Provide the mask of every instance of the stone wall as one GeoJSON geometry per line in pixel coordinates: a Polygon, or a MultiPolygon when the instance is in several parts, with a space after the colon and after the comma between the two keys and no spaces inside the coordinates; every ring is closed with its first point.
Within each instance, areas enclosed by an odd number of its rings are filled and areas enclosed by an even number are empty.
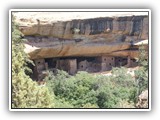
{"type": "Polygon", "coordinates": [[[78,70],[81,71],[86,71],[89,66],[89,64],[87,60],[85,60],[78,63],[78,70]]]}
{"type": "Polygon", "coordinates": [[[76,74],[77,70],[77,60],[75,59],[72,59],[65,61],[68,62],[68,72],[71,76],[72,75],[76,74]]]}
{"type": "Polygon", "coordinates": [[[128,58],[126,57],[116,57],[103,55],[103,56],[88,57],[84,57],[62,58],[56,58],[38,59],[34,60],[35,64],[34,71],[34,75],[38,81],[42,81],[47,74],[47,72],[45,71],[49,70],[56,74],[57,73],[57,69],[66,71],[67,72],[71,75],[75,75],[78,71],[86,71],[90,73],[99,72],[108,71],[112,69],[112,67],[118,67],[122,66],[129,67],[134,67],[138,65],[135,59],[133,59],[128,56],[128,58]]]}
{"type": "Polygon", "coordinates": [[[48,68],[48,64],[44,62],[46,61],[43,59],[37,59],[35,60],[34,61],[35,64],[34,69],[33,73],[34,71],[34,77],[35,75],[36,79],[41,81],[42,80],[43,80],[46,75],[45,70],[49,69],[48,68]]]}
{"type": "Polygon", "coordinates": [[[127,57],[116,57],[115,60],[115,66],[118,67],[127,65],[128,61],[127,57]]]}
{"type": "Polygon", "coordinates": [[[74,75],[77,71],[77,60],[75,59],[65,59],[61,60],[57,60],[56,70],[57,69],[63,70],[67,72],[71,75],[74,75]]]}
{"type": "Polygon", "coordinates": [[[97,60],[100,64],[101,66],[101,71],[110,70],[113,68],[111,67],[115,67],[115,57],[111,56],[100,56],[102,57],[98,57],[97,60]]]}

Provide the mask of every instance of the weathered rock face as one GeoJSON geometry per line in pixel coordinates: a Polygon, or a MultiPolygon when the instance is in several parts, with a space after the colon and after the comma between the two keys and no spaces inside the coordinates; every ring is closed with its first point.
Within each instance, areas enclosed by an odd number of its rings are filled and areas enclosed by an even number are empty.
{"type": "Polygon", "coordinates": [[[37,19],[37,23],[28,23],[26,26],[26,22],[21,22],[25,20],[21,20],[20,30],[21,30],[24,35],[34,35],[47,36],[51,36],[61,38],[69,39],[73,39],[73,29],[75,28],[80,30],[79,33],[81,35],[93,35],[103,33],[107,33],[111,32],[114,33],[121,32],[126,35],[133,36],[138,36],[138,39],[148,39],[148,17],[146,16],[131,16],[129,17],[123,17],[113,18],[109,17],[101,18],[88,19],[82,20],[75,20],[63,22],[60,22],[50,23],[38,20],[37,19]]]}
{"type": "Polygon", "coordinates": [[[128,16],[126,17],[106,17],[90,19],[81,19],[66,21],[58,21],[52,22],[42,21],[37,18],[37,21],[33,21],[29,19],[19,19],[20,27],[19,27],[25,37],[23,37],[29,41],[25,43],[26,48],[25,51],[29,54],[31,59],[47,58],[58,57],[81,56],[99,56],[103,55],[120,56],[129,56],[132,58],[138,58],[138,47],[137,43],[139,43],[144,40],[148,40],[148,16],[128,16]]]}
{"type": "Polygon", "coordinates": [[[131,46],[130,43],[127,42],[123,43],[116,43],[98,42],[85,42],[83,41],[77,42],[74,40],[70,40],[60,41],[58,40],[54,42],[47,42],[33,43],[25,44],[26,49],[25,50],[31,57],[33,59],[45,58],[58,57],[63,57],[82,56],[100,56],[104,55],[117,56],[123,56],[123,57],[127,56],[131,56],[131,58],[138,58],[139,52],[136,48],[136,50],[129,50],[131,46]]]}
{"type": "Polygon", "coordinates": [[[60,21],[54,20],[50,20],[46,21],[39,19],[35,20],[23,18],[17,20],[20,24],[19,28],[24,35],[24,38],[28,40],[25,43],[25,52],[29,54],[30,58],[34,61],[35,65],[32,69],[36,79],[41,81],[46,75],[46,69],[54,72],[58,69],[63,70],[67,72],[72,75],[76,74],[78,71],[97,72],[110,70],[114,67],[124,66],[129,67],[134,67],[138,65],[135,59],[139,57],[139,53],[138,49],[141,44],[145,45],[146,51],[148,47],[148,16],[126,16],[124,17],[101,17],[89,19],[85,19],[61,20],[60,21]]]}
{"type": "Polygon", "coordinates": [[[139,108],[148,108],[148,90],[144,90],[146,91],[141,91],[143,92],[139,95],[138,99],[138,103],[135,105],[139,108]]]}

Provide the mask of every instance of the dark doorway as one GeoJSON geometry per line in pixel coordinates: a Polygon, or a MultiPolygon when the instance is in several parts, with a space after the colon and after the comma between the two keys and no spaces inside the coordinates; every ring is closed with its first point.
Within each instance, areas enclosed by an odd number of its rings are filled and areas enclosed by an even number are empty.
{"type": "Polygon", "coordinates": [[[57,59],[51,58],[45,58],[45,63],[48,63],[48,68],[55,68],[56,67],[57,59]]]}

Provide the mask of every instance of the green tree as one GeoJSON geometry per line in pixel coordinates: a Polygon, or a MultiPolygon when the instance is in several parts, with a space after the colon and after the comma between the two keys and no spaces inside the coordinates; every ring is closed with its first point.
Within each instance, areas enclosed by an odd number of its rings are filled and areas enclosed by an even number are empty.
{"type": "Polygon", "coordinates": [[[139,46],[139,57],[138,61],[139,65],[145,68],[146,69],[148,69],[148,65],[147,56],[147,52],[144,45],[143,44],[139,46]]]}
{"type": "Polygon", "coordinates": [[[132,102],[134,102],[136,98],[136,88],[134,79],[132,78],[130,74],[125,74],[127,73],[127,69],[122,67],[123,68],[113,68],[112,71],[112,75],[108,77],[101,77],[101,82],[103,78],[104,83],[99,87],[98,92],[98,97],[97,95],[98,100],[97,103],[100,108],[117,108],[119,105],[121,101],[128,101],[130,104],[130,100],[132,102]]]}
{"type": "Polygon", "coordinates": [[[84,107],[95,106],[93,107],[97,106],[96,101],[97,101],[96,94],[97,94],[95,90],[93,88],[96,78],[91,75],[85,72],[78,72],[75,76],[71,76],[67,73],[64,71],[58,71],[58,74],[54,76],[51,72],[47,79],[46,77],[47,85],[52,92],[55,93],[57,100],[62,100],[62,98],[65,102],[70,104],[70,106],[74,106],[76,108],[84,107]]]}
{"type": "Polygon", "coordinates": [[[139,69],[135,71],[135,77],[137,84],[137,96],[140,95],[141,92],[147,89],[148,89],[148,66],[147,53],[145,48],[144,45],[141,45],[139,48],[139,57],[138,61],[139,65],[139,69]]]}
{"type": "Polygon", "coordinates": [[[48,77],[46,77],[47,86],[48,86],[50,91],[54,93],[55,93],[55,97],[57,101],[56,103],[56,107],[61,108],[67,108],[65,107],[72,108],[114,108],[121,107],[122,105],[122,101],[125,101],[127,105],[122,106],[125,107],[130,107],[129,104],[133,104],[136,96],[136,88],[134,79],[128,74],[126,74],[126,69],[124,68],[114,68],[113,70],[113,74],[111,77],[99,75],[97,76],[93,76],[93,75],[86,72],[79,72],[74,76],[69,76],[67,72],[63,71],[58,71],[58,75],[54,75],[51,71],[48,77]]]}
{"type": "Polygon", "coordinates": [[[54,107],[53,100],[53,95],[50,95],[50,93],[46,87],[38,86],[37,83],[32,81],[30,77],[25,74],[25,71],[28,70],[27,63],[32,61],[30,60],[29,60],[28,56],[24,51],[24,43],[23,45],[24,40],[21,38],[22,34],[21,33],[18,29],[18,25],[14,23],[14,17],[12,20],[12,108],[45,108],[54,107]]]}

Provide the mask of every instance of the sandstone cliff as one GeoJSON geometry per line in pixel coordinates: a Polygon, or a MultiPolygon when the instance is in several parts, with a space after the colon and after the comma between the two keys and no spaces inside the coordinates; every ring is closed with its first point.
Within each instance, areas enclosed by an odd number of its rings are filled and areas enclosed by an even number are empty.
{"type": "Polygon", "coordinates": [[[17,20],[20,25],[19,28],[24,35],[24,38],[28,40],[25,44],[26,48],[25,51],[29,54],[31,59],[46,58],[57,57],[80,56],[99,56],[103,55],[120,56],[130,56],[133,58],[138,58],[138,46],[144,41],[147,49],[148,41],[148,24],[149,24],[147,15],[140,15],[138,16],[130,16],[108,17],[101,17],[82,19],[60,20],[61,21],[52,20],[44,20],[39,19],[33,20],[33,18],[18,18],[17,20]]]}

